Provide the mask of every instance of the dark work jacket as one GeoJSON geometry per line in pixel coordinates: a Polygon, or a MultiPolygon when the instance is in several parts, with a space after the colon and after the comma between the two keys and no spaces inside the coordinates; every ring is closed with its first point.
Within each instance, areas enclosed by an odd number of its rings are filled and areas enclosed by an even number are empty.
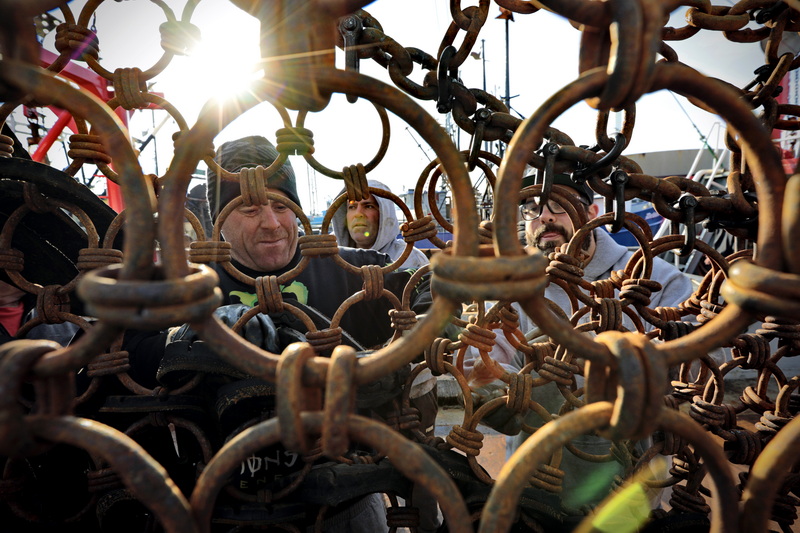
{"type": "MultiPolygon", "coordinates": [[[[291,304],[295,300],[320,312],[311,317],[318,329],[325,329],[342,302],[363,288],[362,278],[343,269],[331,258],[311,258],[305,270],[281,289],[286,302],[291,304]]],[[[355,345],[347,340],[348,335],[360,344],[356,349],[376,347],[388,341],[393,334],[388,313],[392,306],[385,297],[374,301],[357,303],[346,312],[339,324],[345,332],[344,344],[355,345]]],[[[129,352],[131,360],[130,376],[148,388],[158,385],[155,376],[164,353],[167,332],[127,330],[122,347],[129,352]]],[[[256,304],[255,288],[234,279],[218,264],[213,266],[219,276],[224,305],[241,303],[252,307],[256,304]]],[[[376,251],[341,247],[339,252],[342,258],[357,267],[370,264],[385,265],[389,263],[389,256],[376,251]]],[[[410,308],[418,314],[425,313],[431,304],[428,273],[413,290],[410,302],[410,308]]],[[[405,285],[415,270],[397,270],[385,276],[385,287],[401,299],[405,285]]],[[[256,272],[233,261],[235,267],[251,277],[274,275],[279,276],[293,267],[301,260],[299,250],[285,268],[272,272],[256,272]]],[[[284,311],[283,317],[273,317],[276,321],[305,332],[302,323],[289,313],[284,311]]]]}
{"type": "MultiPolygon", "coordinates": [[[[345,300],[363,289],[364,283],[360,275],[351,273],[341,267],[330,257],[314,257],[300,274],[280,287],[285,302],[290,303],[295,300],[318,311],[329,320],[345,300]]],[[[357,303],[349,308],[343,315],[339,325],[364,347],[371,348],[381,345],[390,339],[393,333],[388,312],[394,307],[386,297],[377,300],[357,303]]],[[[256,301],[255,288],[232,278],[220,265],[213,265],[219,276],[225,304],[241,303],[253,307],[256,301]]],[[[339,251],[340,257],[354,266],[374,265],[385,266],[391,262],[388,255],[371,250],[341,247],[339,251]]],[[[406,284],[415,271],[411,269],[399,269],[384,276],[384,288],[392,292],[400,301],[406,284]]],[[[428,274],[413,290],[410,302],[410,308],[418,314],[425,313],[431,304],[428,274]]],[[[301,261],[299,248],[290,263],[282,269],[271,272],[257,272],[232,260],[233,265],[239,270],[253,278],[272,275],[279,276],[293,268],[301,261]]]]}

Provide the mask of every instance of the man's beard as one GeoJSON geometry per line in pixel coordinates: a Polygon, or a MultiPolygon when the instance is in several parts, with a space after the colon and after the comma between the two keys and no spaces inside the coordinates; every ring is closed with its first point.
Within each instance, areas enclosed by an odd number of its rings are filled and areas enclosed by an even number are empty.
{"type": "MultiPolygon", "coordinates": [[[[563,226],[555,223],[547,223],[540,227],[533,233],[526,231],[526,237],[527,245],[537,248],[546,255],[557,250],[558,241],[554,240],[542,241],[541,238],[543,234],[552,232],[561,235],[567,244],[571,239],[574,234],[563,226]]],[[[589,249],[592,239],[592,235],[588,238],[584,239],[581,248],[585,251],[589,249]]]]}
{"type": "Polygon", "coordinates": [[[555,251],[558,245],[558,241],[554,240],[542,241],[541,239],[542,235],[549,232],[556,233],[562,236],[565,242],[569,242],[570,236],[565,228],[559,224],[551,223],[546,223],[533,232],[533,233],[526,231],[526,237],[528,246],[534,246],[546,255],[555,251]]]}

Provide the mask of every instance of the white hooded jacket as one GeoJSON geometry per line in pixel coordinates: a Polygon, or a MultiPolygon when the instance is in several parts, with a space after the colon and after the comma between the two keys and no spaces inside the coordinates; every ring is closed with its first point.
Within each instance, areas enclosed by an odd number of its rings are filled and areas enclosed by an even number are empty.
{"type": "MultiPolygon", "coordinates": [[[[396,213],[396,205],[391,200],[374,195],[378,203],[380,214],[378,233],[372,249],[387,254],[394,262],[401,256],[406,247],[406,242],[401,238],[397,238],[399,231],[399,223],[396,213]]],[[[332,218],[332,228],[339,246],[358,247],[349,234],[346,220],[347,204],[343,203],[332,218]]],[[[422,251],[414,247],[406,260],[400,267],[405,268],[419,268],[429,263],[428,259],[422,251]]],[[[377,180],[368,180],[368,186],[389,191],[389,187],[377,180]]],[[[344,194],[344,188],[339,194],[344,194]]]]}

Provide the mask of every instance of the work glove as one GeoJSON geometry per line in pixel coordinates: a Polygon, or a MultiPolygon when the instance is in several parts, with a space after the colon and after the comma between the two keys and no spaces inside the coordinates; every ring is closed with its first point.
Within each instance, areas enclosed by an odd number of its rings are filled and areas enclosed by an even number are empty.
{"type": "MultiPolygon", "coordinates": [[[[157,379],[167,385],[174,386],[183,382],[196,372],[203,372],[209,374],[223,375],[241,380],[250,376],[223,360],[204,343],[187,323],[177,328],[173,328],[168,334],[164,357],[158,370],[157,379]]],[[[251,318],[240,331],[240,335],[250,342],[269,352],[280,354],[287,345],[296,342],[305,342],[305,335],[284,324],[277,314],[278,324],[268,315],[260,313],[251,318]]],[[[226,326],[232,327],[251,308],[242,304],[233,304],[219,307],[214,313],[226,326]]]]}

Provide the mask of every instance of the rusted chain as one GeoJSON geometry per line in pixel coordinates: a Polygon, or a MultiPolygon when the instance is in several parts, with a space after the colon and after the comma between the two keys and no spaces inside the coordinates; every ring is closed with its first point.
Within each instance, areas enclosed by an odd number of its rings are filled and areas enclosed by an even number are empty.
{"type": "MultiPolygon", "coordinates": [[[[492,483],[480,469],[480,418],[503,407],[521,415],[533,409],[549,422],[532,437],[550,446],[578,430],[563,423],[595,416],[589,423],[618,437],[644,437],[663,421],[663,437],[649,454],[675,454],[673,509],[709,513],[702,484],[707,463],[727,506],[736,501],[733,481],[720,473],[720,453],[694,423],[662,405],[667,365],[682,365],[669,397],[670,408],[689,400],[691,418],[723,440],[731,462],[751,465],[762,474],[743,478],[745,513],[757,507],[746,527],[763,530],[769,508],[783,528],[797,503],[788,495],[793,480],[779,487],[792,448],[775,448],[792,431],[796,377],[784,375],[778,362],[798,354],[795,295],[800,264],[796,250],[798,176],[785,180],[764,129],[794,130],[795,108],[775,102],[777,84],[799,61],[790,54],[777,55],[783,34],[800,30],[794,5],[744,0],[730,7],[703,2],[540,2],[584,28],[580,79],[554,95],[526,122],[512,117],[502,100],[458,81],[456,70],[470,52],[488,15],[489,1],[466,7],[450,2],[452,20],[436,56],[397,43],[367,12],[357,12],[364,29],[352,46],[387,69],[392,82],[418,100],[446,100],[457,125],[474,138],[473,150],[460,154],[404,95],[353,73],[328,72],[322,28],[333,15],[356,10],[362,2],[339,2],[327,12],[310,7],[307,28],[286,27],[281,32],[297,31],[301,39],[276,50],[293,57],[270,74],[242,107],[223,112],[210,106],[191,129],[181,122],[175,157],[165,178],[144,179],[112,120],[74,90],[7,59],[0,63],[3,93],[29,93],[32,102],[49,102],[76,111],[78,128],[71,147],[70,174],[91,161],[121,185],[132,210],[109,228],[102,249],[93,234],[78,254],[79,294],[100,322],[93,325],[64,311],[73,285],[35,284],[22,277],[27,257],[11,245],[15,222],[3,228],[0,265],[17,285],[37,297],[38,321],[74,321],[86,334],[73,347],[55,347],[29,365],[40,413],[9,416],[10,423],[42,430],[53,420],[83,449],[122,450],[149,465],[150,457],[102,428],[77,428],[57,406],[66,389],[55,382],[84,365],[93,383],[79,403],[98,393],[97,381],[113,376],[135,395],[163,394],[132,381],[128,353],[113,346],[122,327],[159,327],[194,321],[203,340],[236,369],[282,383],[287,401],[278,420],[242,435],[216,455],[204,448],[204,460],[233,470],[242,457],[242,443],[264,445],[263,436],[311,452],[310,435],[323,437],[326,455],[340,456],[359,432],[378,434],[376,448],[391,443],[400,463],[416,454],[384,426],[379,430],[349,415],[352,384],[365,384],[396,370],[423,352],[433,374],[452,373],[465,397],[465,419],[442,444],[463,451],[476,480],[492,483]],[[315,169],[313,133],[302,125],[308,111],[322,111],[333,91],[372,101],[384,121],[383,105],[413,124],[441,156],[423,174],[415,190],[414,215],[396,198],[408,221],[401,227],[409,254],[414,242],[428,238],[445,251],[432,262],[435,307],[421,321],[408,307],[409,285],[391,315],[393,328],[408,335],[360,361],[342,347],[341,316],[358,301],[384,297],[383,276],[392,269],[352,268],[364,281],[364,290],[341,305],[329,329],[317,330],[306,315],[282,299],[278,288],[318,257],[331,257],[343,268],[331,235],[313,235],[307,216],[292,205],[307,234],[300,238],[301,264],[278,277],[255,278],[231,272],[257,291],[257,305],[230,329],[209,318],[216,304],[215,281],[190,282],[202,271],[188,263],[182,238],[185,191],[198,160],[207,160],[215,133],[242,111],[264,100],[275,102],[285,126],[276,134],[280,157],[272,167],[239,172],[242,195],[237,205],[268,202],[263,179],[292,155],[303,155],[315,169]],[[681,177],[655,178],[617,152],[607,130],[608,109],[625,109],[623,149],[634,135],[635,104],[642,94],[662,88],[672,89],[730,122],[726,141],[732,153],[727,195],[714,195],[703,185],[681,177]],[[735,43],[767,38],[765,64],[751,84],[740,91],[691,76],[663,41],[687,39],[702,30],[719,32],[735,43]],[[524,194],[553,198],[565,207],[578,231],[567,247],[550,257],[523,255],[513,227],[518,201],[524,194]],[[653,242],[648,225],[622,211],[623,202],[636,198],[652,202],[663,218],[692,227],[705,220],[758,242],[752,262],[720,258],[687,233],[653,242]],[[491,327],[526,357],[521,374],[501,373],[509,393],[475,410],[463,375],[452,362],[472,346],[488,364],[495,345],[491,327]],[[710,270],[693,296],[678,307],[650,309],[652,257],[674,249],[703,252],[710,260],[710,270]],[[599,172],[587,179],[592,189],[613,203],[616,214],[587,224],[577,208],[547,185],[519,194],[519,179],[526,164],[550,174],[583,167],[599,172]],[[583,283],[580,243],[609,221],[634,233],[640,249],[625,269],[604,280],[583,283]],[[288,311],[305,323],[309,345],[300,353],[269,354],[233,336],[254,314],[288,311]],[[478,300],[518,301],[550,341],[531,345],[519,328],[519,315],[504,307],[465,327],[459,343],[438,337],[453,308],[478,300]],[[587,98],[599,105],[595,147],[580,146],[547,124],[573,103],[587,98]],[[485,171],[492,188],[496,218],[479,226],[464,164],[485,171]],[[757,371],[757,383],[744,389],[739,405],[722,403],[726,373],[734,367],[757,371]],[[566,400],[556,421],[529,399],[533,387],[553,380],[566,400]],[[557,316],[539,299],[549,281],[564,287],[572,300],[572,321],[557,316]],[[456,225],[444,220],[433,202],[438,178],[443,175],[453,191],[456,225]],[[620,328],[623,315],[658,328],[648,335],[667,341],[659,344],[609,331],[620,328]],[[502,165],[477,149],[482,140],[497,140],[509,147],[496,183],[492,167],[502,165]],[[687,27],[664,29],[661,14],[687,4],[687,27]],[[157,195],[162,266],[153,263],[153,209],[157,195]],[[706,353],[721,344],[732,348],[733,364],[718,367],[706,353]],[[736,417],[747,409],[762,416],[754,433],[736,427],[736,417]],[[330,394],[328,412],[299,399],[323,388],[330,394]],[[583,371],[577,354],[589,361],[586,376],[591,385],[585,399],[574,380],[583,371]],[[452,244],[436,240],[434,219],[456,236],[452,244]],[[737,335],[757,315],[762,323],[756,334],[737,335]],[[110,248],[124,221],[125,251],[110,248]],[[611,171],[626,175],[624,187],[613,187],[611,171]],[[773,379],[781,392],[773,403],[766,389],[773,379]],[[431,215],[424,215],[422,200],[427,181],[431,215]],[[299,111],[295,127],[281,102],[299,111]],[[410,80],[416,65],[423,71],[423,85],[410,80]],[[545,140],[556,151],[549,157],[537,151],[545,140]],[[749,219],[750,227],[732,227],[730,219],[749,219]],[[688,377],[691,362],[702,365],[697,378],[688,377]],[[680,208],[681,198],[693,198],[693,210],[680,208]],[[768,341],[777,337],[781,347],[772,354],[768,341]],[[495,243],[480,248],[478,235],[495,243]],[[655,63],[659,52],[673,64],[655,63]],[[767,455],[779,457],[773,466],[765,465],[767,455]],[[619,29],[614,50],[611,24],[619,29]],[[102,435],[95,447],[84,441],[102,435]],[[334,350],[333,360],[317,357],[334,350]],[[584,315],[590,323],[574,327],[584,315]],[[463,44],[453,45],[463,29],[463,44]]],[[[181,22],[168,9],[161,33],[164,58],[146,72],[127,66],[112,74],[99,65],[99,41],[87,25],[100,0],[57,29],[55,72],[75,56],[115,83],[117,97],[107,105],[133,110],[156,102],[143,85],[198,35],[188,20],[195,3],[188,3],[181,22]]],[[[193,496],[193,508],[169,491],[169,480],[145,466],[149,482],[183,515],[212,513],[208,466],[193,496]]],[[[561,489],[560,458],[538,449],[518,481],[554,491],[561,489]]],[[[231,264],[230,245],[219,238],[223,215],[209,238],[190,245],[190,262],[231,264]]],[[[329,173],[346,179],[346,198],[366,197],[366,174],[381,162],[390,137],[384,123],[384,141],[372,162],[329,173]]],[[[507,508],[500,520],[513,517],[519,498],[508,497],[510,476],[504,473],[496,482],[479,528],[495,530],[498,497],[507,508]]],[[[91,222],[79,212],[46,200],[28,187],[24,198],[31,213],[66,210],[91,232],[91,222]]],[[[405,403],[387,417],[389,426],[418,435],[419,413],[405,403]]],[[[440,504],[457,508],[450,528],[465,528],[471,523],[455,489],[440,504]]],[[[96,491],[120,486],[100,464],[92,475],[96,491]]],[[[516,13],[535,14],[539,4],[506,0],[497,4],[516,13]]],[[[736,513],[729,508],[711,517],[714,530],[731,527],[736,513]]],[[[208,517],[178,525],[168,516],[168,530],[210,528],[208,517]]],[[[31,45],[10,50],[3,38],[3,57],[33,57],[31,45]]],[[[410,524],[415,511],[392,509],[393,521],[410,524]]],[[[631,465],[630,453],[614,446],[606,456],[631,465]]],[[[282,494],[244,495],[235,496],[253,502],[276,501],[282,494]]],[[[165,424],[169,418],[156,412],[144,424],[165,424]]],[[[2,139],[1,156],[14,154],[10,140],[2,139]]],[[[137,497],[164,512],[140,487],[137,497]]],[[[10,371],[12,389],[24,378],[10,371]]],[[[286,8],[278,1],[268,12],[286,8]]],[[[256,3],[237,2],[251,11],[256,3]]],[[[432,479],[416,480],[428,488],[432,479]]]]}
{"type": "MultiPolygon", "coordinates": [[[[442,507],[442,512],[450,523],[454,524],[453,531],[467,532],[470,528],[466,506],[458,495],[458,491],[453,482],[433,460],[422,452],[418,446],[406,440],[379,423],[354,415],[349,415],[347,429],[350,438],[382,450],[385,455],[406,458],[396,466],[408,478],[425,484],[442,507]],[[434,483],[424,483],[423,472],[432,477],[434,483]]],[[[199,531],[208,531],[213,500],[229,473],[239,466],[239,457],[248,455],[276,441],[283,434],[276,418],[262,423],[242,432],[239,438],[229,443],[219,452],[204,470],[191,497],[192,508],[197,510],[199,531]]],[[[310,432],[319,432],[323,423],[322,414],[306,413],[301,418],[304,429],[310,432]]]]}

